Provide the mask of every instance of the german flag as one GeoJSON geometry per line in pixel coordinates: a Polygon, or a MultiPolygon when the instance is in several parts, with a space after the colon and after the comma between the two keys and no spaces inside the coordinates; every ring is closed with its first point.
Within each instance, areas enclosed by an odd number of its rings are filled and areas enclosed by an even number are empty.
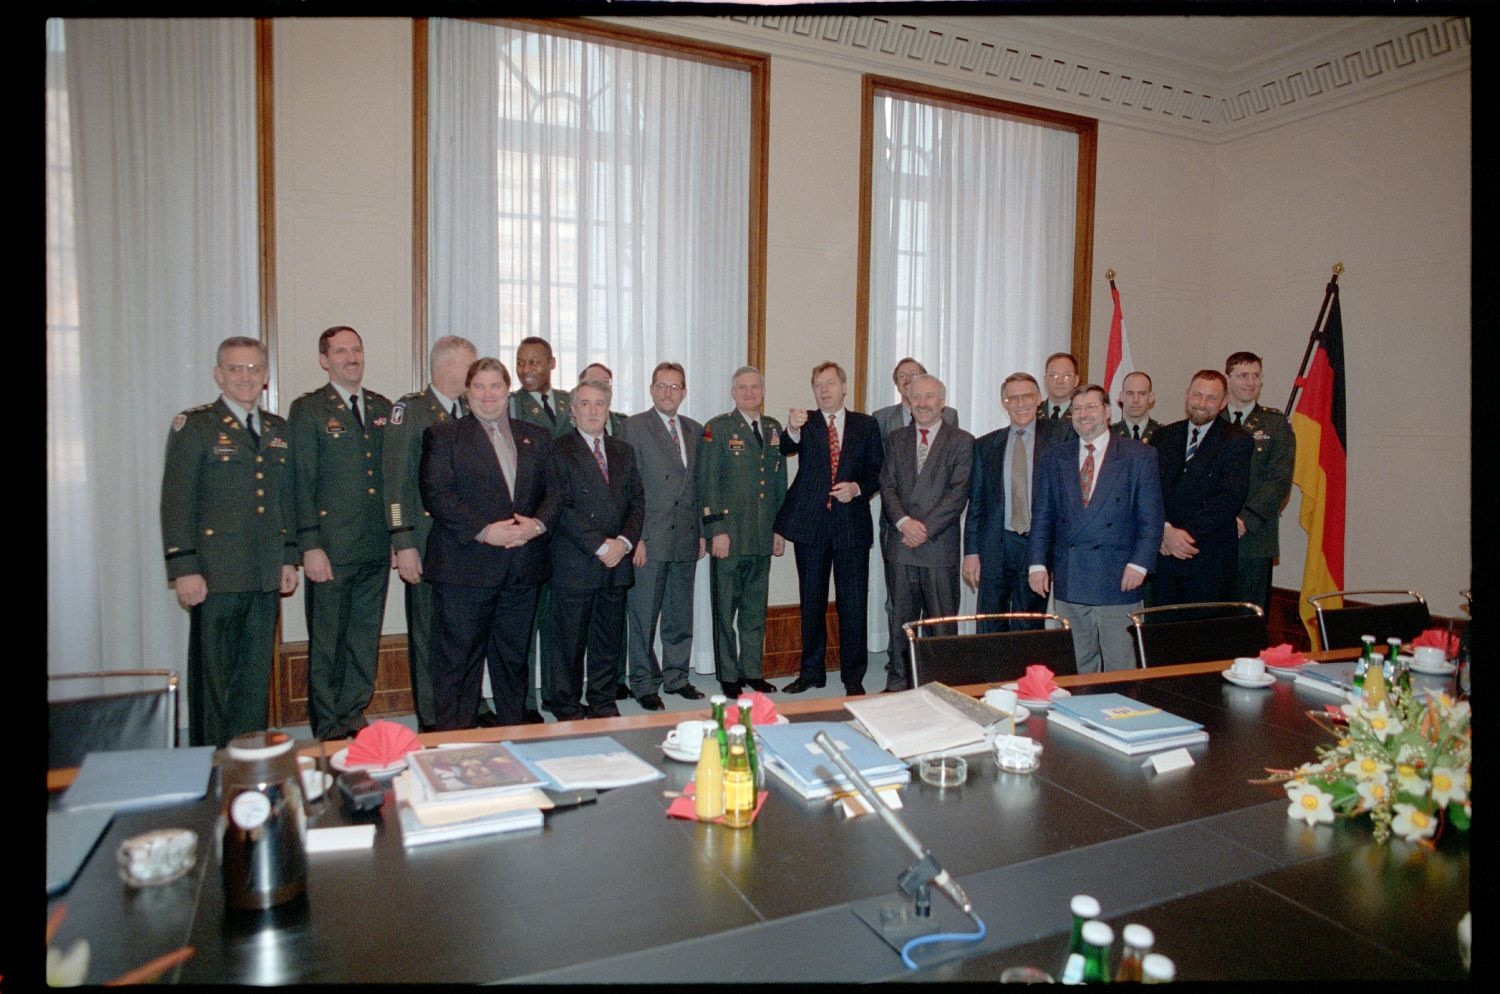
{"type": "Polygon", "coordinates": [[[1297,445],[1292,483],[1302,492],[1299,523],[1308,536],[1299,613],[1311,636],[1315,633],[1315,611],[1307,602],[1308,597],[1344,589],[1344,558],[1347,440],[1345,394],[1344,350],[1338,285],[1333,283],[1331,304],[1326,325],[1305,376],[1296,383],[1303,389],[1291,420],[1297,445]]]}

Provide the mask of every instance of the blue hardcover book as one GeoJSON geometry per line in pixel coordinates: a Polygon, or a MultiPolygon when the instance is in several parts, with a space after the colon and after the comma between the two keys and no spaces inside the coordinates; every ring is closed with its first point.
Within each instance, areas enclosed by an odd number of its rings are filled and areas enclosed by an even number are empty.
{"type": "Polygon", "coordinates": [[[827,757],[813,739],[819,731],[827,732],[844,757],[874,785],[909,782],[910,773],[906,763],[844,723],[815,721],[755,727],[762,746],[762,758],[773,766],[779,767],[806,787],[818,792],[853,789],[853,785],[827,757]]]}
{"type": "Polygon", "coordinates": [[[588,736],[578,738],[513,741],[506,743],[513,755],[549,787],[561,790],[586,789],[610,789],[664,778],[665,774],[608,736],[588,736]]]}
{"type": "Polygon", "coordinates": [[[61,798],[62,806],[69,809],[106,808],[129,810],[198,800],[205,796],[211,776],[214,746],[126,750],[88,753],[74,781],[61,798]]]}
{"type": "Polygon", "coordinates": [[[1070,697],[1053,700],[1052,708],[1087,726],[1127,742],[1136,742],[1185,734],[1202,728],[1201,724],[1183,718],[1116,693],[1075,694],[1070,697]]]}

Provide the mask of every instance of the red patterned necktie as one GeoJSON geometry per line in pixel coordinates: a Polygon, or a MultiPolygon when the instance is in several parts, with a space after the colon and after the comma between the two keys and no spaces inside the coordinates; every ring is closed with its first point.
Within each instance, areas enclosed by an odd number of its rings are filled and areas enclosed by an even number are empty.
{"type": "MultiPolygon", "coordinates": [[[[839,438],[836,425],[836,417],[830,416],[828,420],[828,441],[830,452],[831,473],[830,478],[830,490],[836,484],[840,458],[839,438]]],[[[831,510],[833,500],[831,492],[826,505],[831,510]]]]}
{"type": "Polygon", "coordinates": [[[596,437],[594,441],[593,454],[606,483],[609,483],[609,473],[606,458],[602,446],[601,439],[596,437]]]}
{"type": "Polygon", "coordinates": [[[922,469],[929,452],[928,429],[919,427],[920,438],[917,448],[917,472],[920,473],[922,469]]]}
{"type": "Polygon", "coordinates": [[[1091,443],[1085,443],[1087,454],[1080,471],[1080,483],[1083,506],[1087,506],[1090,500],[1095,470],[1095,462],[1094,458],[1095,446],[1091,443]]]}

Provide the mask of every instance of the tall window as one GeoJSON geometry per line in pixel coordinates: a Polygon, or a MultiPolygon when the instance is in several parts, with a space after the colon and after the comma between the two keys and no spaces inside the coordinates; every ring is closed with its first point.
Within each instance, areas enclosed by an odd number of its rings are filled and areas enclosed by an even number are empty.
{"type": "Polygon", "coordinates": [[[519,27],[435,19],[429,23],[430,337],[459,332],[508,361],[522,337],[538,334],[551,342],[559,362],[553,385],[568,388],[586,364],[599,360],[614,369],[616,410],[638,411],[648,404],[647,379],[662,358],[684,362],[699,415],[727,405],[728,376],[747,356],[750,317],[750,213],[752,198],[752,73],[745,68],[519,27]]]}
{"type": "Polygon", "coordinates": [[[1086,284],[1088,230],[1091,225],[1093,121],[1041,111],[1023,118],[1012,105],[890,81],[867,79],[868,204],[868,301],[864,333],[869,406],[880,407],[897,400],[889,373],[900,357],[914,355],[946,383],[949,403],[960,410],[964,426],[978,434],[1001,425],[998,385],[1011,371],[1026,370],[1039,377],[1046,354],[1070,348],[1081,331],[1086,342],[1086,315],[1077,313],[1078,288],[1086,284]]]}

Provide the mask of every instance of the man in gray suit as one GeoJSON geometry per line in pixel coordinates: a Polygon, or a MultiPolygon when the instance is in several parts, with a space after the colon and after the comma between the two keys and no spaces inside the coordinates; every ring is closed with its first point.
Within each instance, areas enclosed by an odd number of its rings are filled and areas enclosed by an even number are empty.
{"type": "MultiPolygon", "coordinates": [[[[911,686],[908,644],[901,626],[908,621],[956,614],[959,602],[960,518],[967,503],[974,438],[969,433],[943,422],[945,387],[937,378],[920,374],[910,384],[913,423],[888,435],[881,479],[883,514],[892,527],[883,540],[894,610],[890,617],[890,645],[886,692],[895,692],[911,686]]],[[[956,634],[952,625],[934,628],[936,634],[956,634]]]]}
{"type": "Polygon", "coordinates": [[[696,564],[706,552],[695,494],[697,446],[704,429],[700,423],[677,414],[685,392],[685,369],[676,362],[662,362],[654,369],[650,388],[653,407],[626,419],[617,436],[634,448],[645,491],[645,519],[641,537],[632,554],[636,581],[627,594],[628,670],[630,694],[647,710],[665,710],[658,691],[697,701],[705,696],[690,681],[696,564]],[[654,645],[659,620],[664,657],[659,662],[654,645]]]}

